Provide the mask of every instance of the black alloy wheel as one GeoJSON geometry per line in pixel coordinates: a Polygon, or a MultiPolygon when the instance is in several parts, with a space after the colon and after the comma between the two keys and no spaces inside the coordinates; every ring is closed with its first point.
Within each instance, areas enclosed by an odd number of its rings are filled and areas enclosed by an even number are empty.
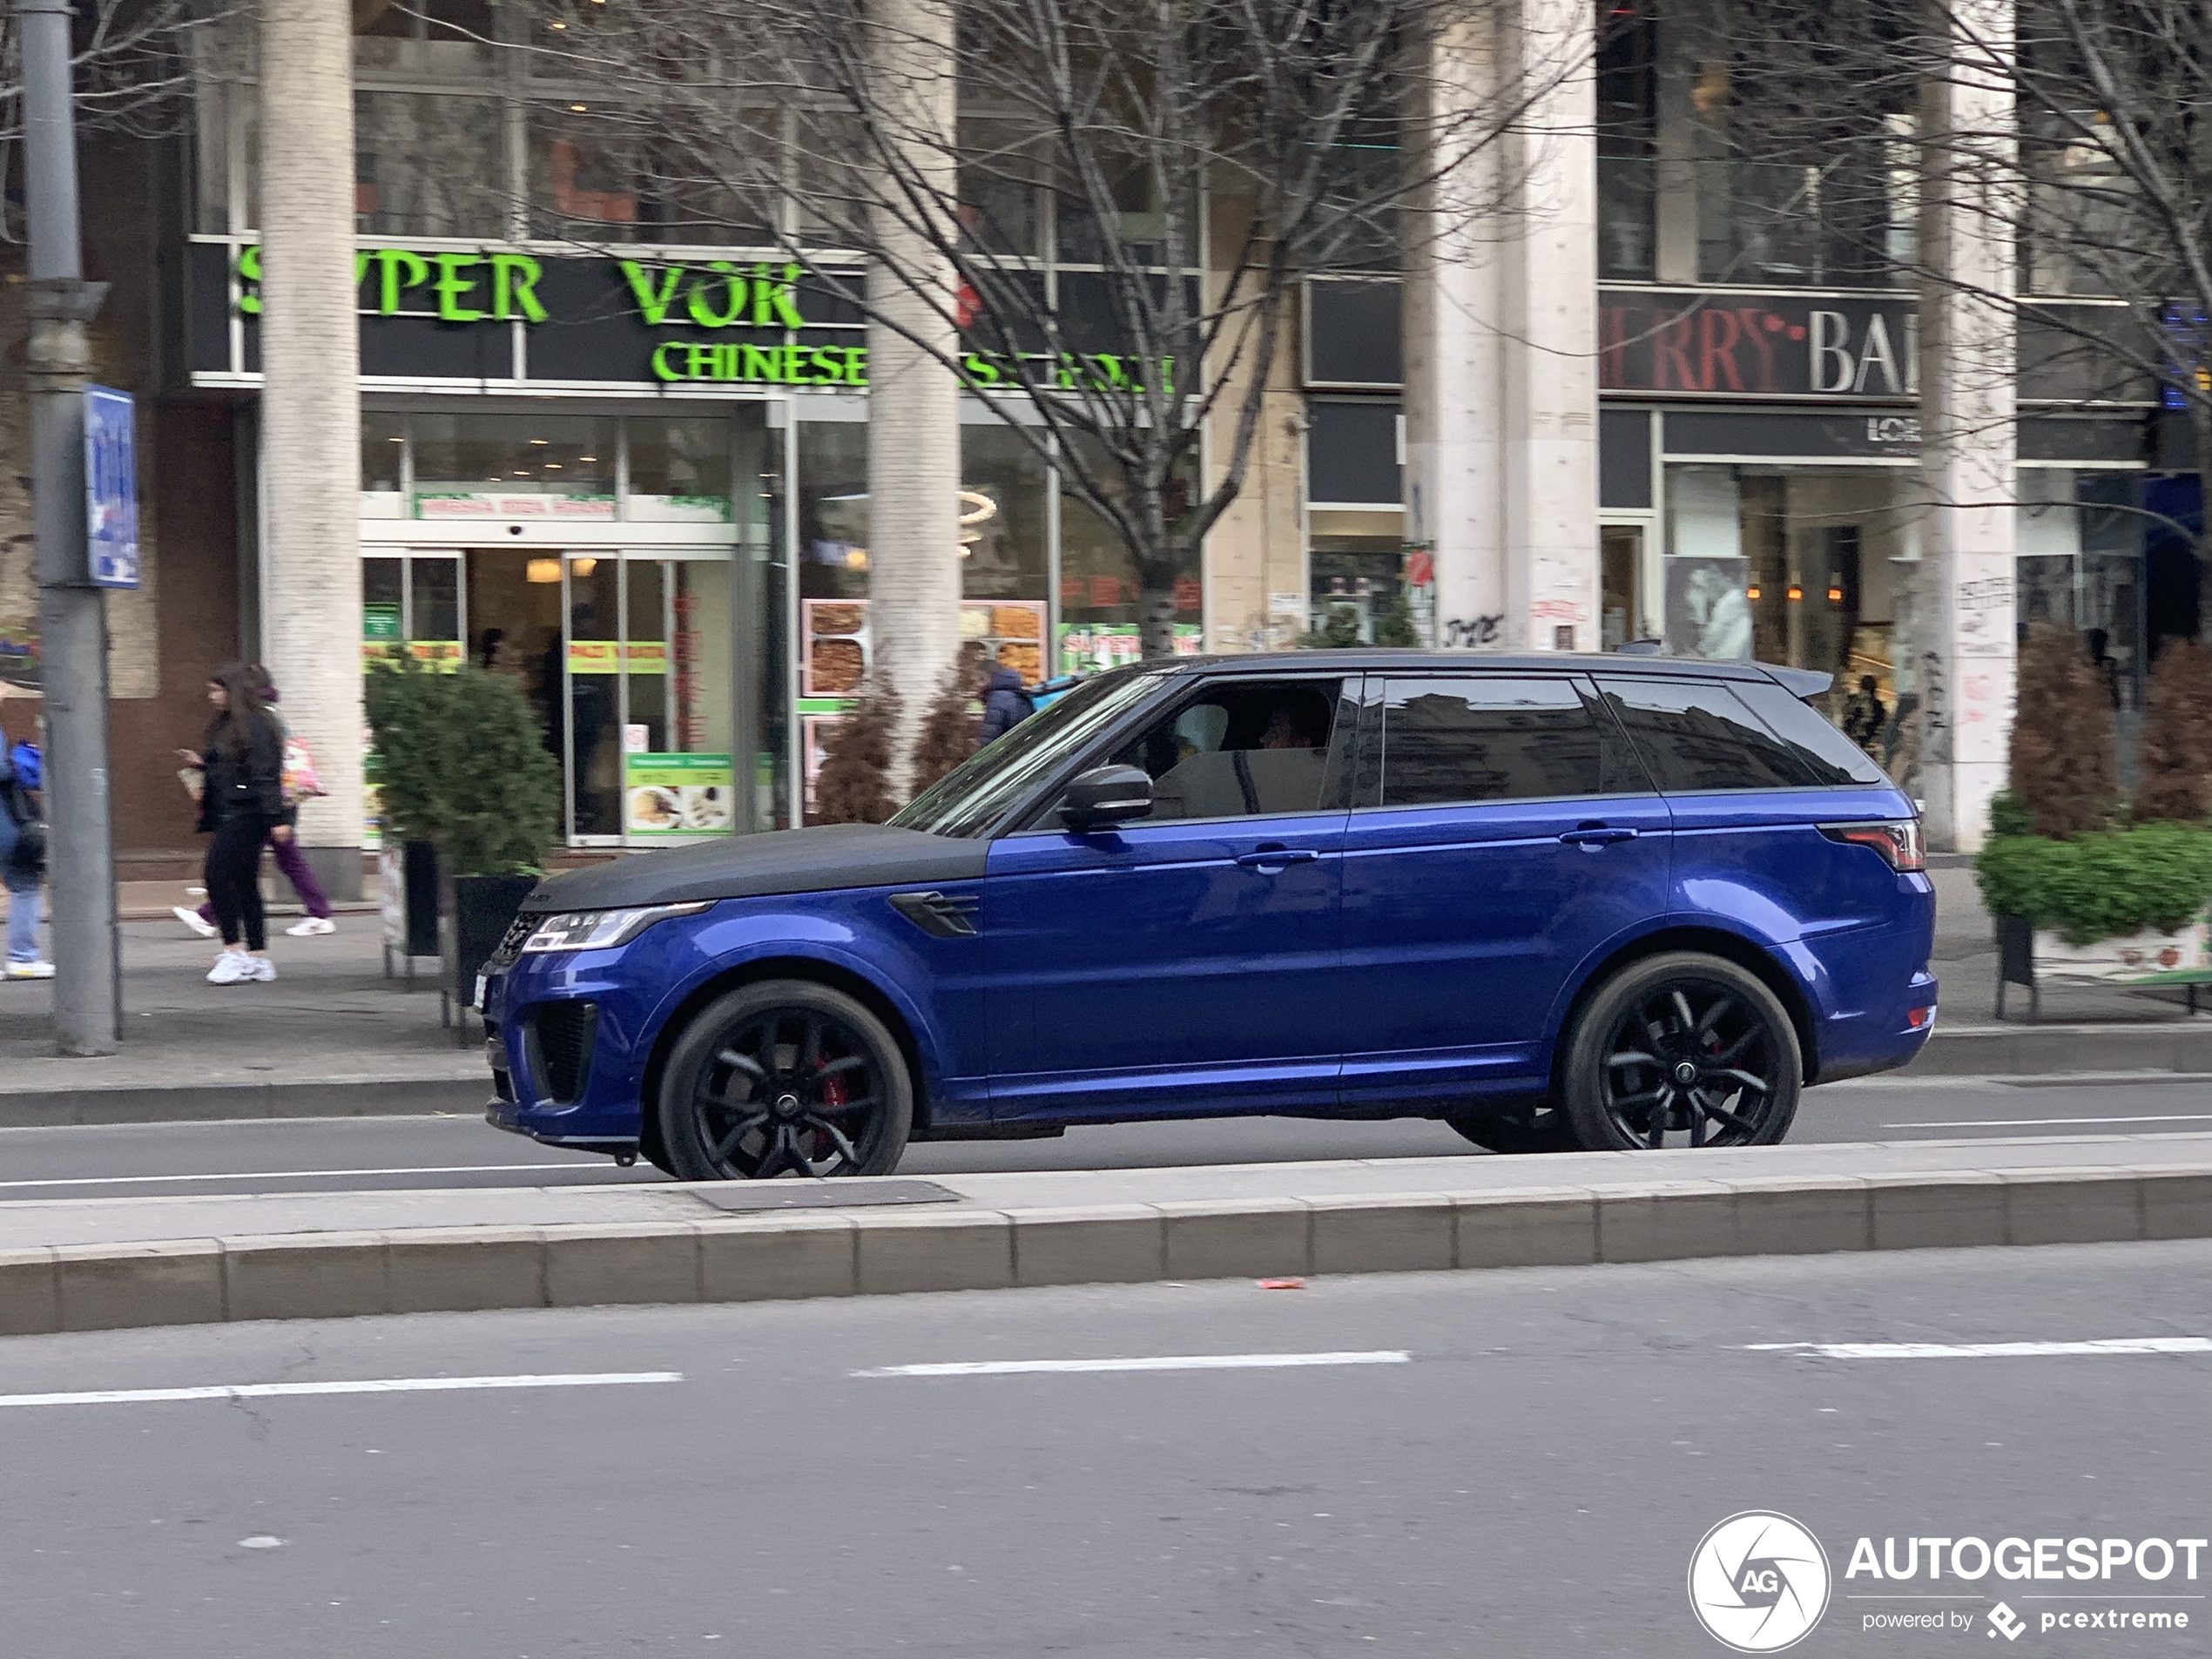
{"type": "Polygon", "coordinates": [[[769,1179],[786,1173],[806,1177],[887,1174],[895,1169],[908,1138],[912,1119],[912,1083],[900,1048],[880,1019],[856,999],[831,988],[805,981],[773,981],[745,988],[716,1001],[695,1017],[678,1041],[664,1071],[660,1102],[662,1138],[673,1174],[685,1180],[769,1179]]]}
{"type": "Polygon", "coordinates": [[[1756,1146],[1780,1142],[1794,1116],[1803,1076],[1802,1051],[1794,1027],[1772,990],[1749,971],[1726,960],[1689,953],[1670,953],[1632,964],[1604,984],[1584,1008],[1568,1046],[1564,1082],[1567,1108],[1581,1144],[1595,1150],[1756,1146]]]}

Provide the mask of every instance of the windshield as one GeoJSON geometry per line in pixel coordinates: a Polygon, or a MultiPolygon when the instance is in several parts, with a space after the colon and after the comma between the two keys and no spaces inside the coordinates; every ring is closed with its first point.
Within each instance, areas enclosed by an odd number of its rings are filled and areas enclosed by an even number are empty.
{"type": "Polygon", "coordinates": [[[1037,782],[1157,686],[1157,676],[1139,669],[1106,674],[1082,683],[1043,710],[1022,720],[921,794],[888,821],[896,826],[954,837],[973,837],[984,832],[1012,808],[1037,782]]]}

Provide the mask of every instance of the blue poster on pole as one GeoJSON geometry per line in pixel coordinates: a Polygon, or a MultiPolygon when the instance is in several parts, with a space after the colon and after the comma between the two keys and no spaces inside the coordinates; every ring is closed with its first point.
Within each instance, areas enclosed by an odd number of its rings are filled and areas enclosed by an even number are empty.
{"type": "Polygon", "coordinates": [[[84,394],[84,469],[87,516],[88,569],[92,584],[104,588],[137,589],[139,582],[133,400],[129,394],[90,385],[84,394]]]}

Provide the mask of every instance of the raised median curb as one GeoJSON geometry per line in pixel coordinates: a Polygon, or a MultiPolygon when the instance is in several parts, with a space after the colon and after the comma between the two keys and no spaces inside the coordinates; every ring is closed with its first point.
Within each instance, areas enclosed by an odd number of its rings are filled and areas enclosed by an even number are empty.
{"type": "MultiPolygon", "coordinates": [[[[288,1078],[277,1072],[212,1080],[184,1075],[124,1082],[53,1075],[53,1068],[34,1082],[0,1084],[0,1129],[239,1119],[481,1113],[490,1094],[490,1076],[475,1053],[443,1048],[399,1065],[314,1079],[288,1078]]],[[[2114,1025],[1960,1028],[1938,1031],[1912,1065],[1892,1077],[2061,1076],[2212,1075],[2212,1019],[2201,1027],[2171,1022],[2114,1025]]]]}
{"type": "Polygon", "coordinates": [[[632,1304],[669,1305],[1113,1283],[1649,1262],[1736,1256],[2212,1238],[2212,1157],[2182,1163],[1616,1182],[1602,1184],[1044,1207],[786,1211],[732,1217],[529,1226],[439,1227],[53,1245],[0,1251],[0,1336],[226,1321],[632,1304]]]}
{"type": "Polygon", "coordinates": [[[276,1076],[217,1081],[95,1082],[0,1088],[0,1129],[253,1119],[481,1114],[491,1095],[490,1075],[479,1060],[460,1075],[443,1055],[423,1065],[377,1075],[294,1079],[276,1076]]]}

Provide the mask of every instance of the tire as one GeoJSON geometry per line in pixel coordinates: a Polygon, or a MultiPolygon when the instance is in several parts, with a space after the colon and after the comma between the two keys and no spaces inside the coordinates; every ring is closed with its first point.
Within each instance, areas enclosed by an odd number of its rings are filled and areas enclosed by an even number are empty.
{"type": "Polygon", "coordinates": [[[1757,976],[1731,961],[1695,952],[1659,954],[1626,966],[1599,986],[1575,1022],[1564,1053],[1561,1096],[1579,1144],[1592,1150],[1631,1150],[1666,1146],[1750,1146],[1778,1143],[1793,1120],[1804,1075],[1802,1050],[1793,1022],[1776,995],[1757,976]]]}
{"type": "Polygon", "coordinates": [[[1537,1154],[1579,1150],[1565,1111],[1544,1103],[1489,1109],[1470,1109],[1448,1115],[1444,1121],[1465,1139],[1490,1152],[1511,1155],[1537,1154]]]}
{"type": "Polygon", "coordinates": [[[741,988],[703,1008],[682,1031],[664,1069],[658,1107],[662,1145],[671,1172],[682,1180],[765,1179],[788,1172],[806,1177],[890,1174],[896,1167],[910,1136],[913,1116],[913,1082],[899,1044],[882,1022],[857,999],[832,988],[805,981],[772,981],[741,988]]]}

